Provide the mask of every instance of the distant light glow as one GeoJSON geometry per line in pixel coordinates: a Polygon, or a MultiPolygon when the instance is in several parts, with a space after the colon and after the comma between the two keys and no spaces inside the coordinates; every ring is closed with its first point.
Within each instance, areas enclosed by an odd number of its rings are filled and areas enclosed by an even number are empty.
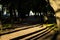
{"type": "Polygon", "coordinates": [[[2,5],[0,3],[0,11],[2,11],[2,5]]]}
{"type": "Polygon", "coordinates": [[[7,11],[6,13],[6,9],[5,8],[4,15],[6,15],[7,11]]]}
{"type": "Polygon", "coordinates": [[[35,14],[38,15],[38,13],[35,14]]]}
{"type": "Polygon", "coordinates": [[[41,14],[42,15],[43,15],[42,11],[41,14]]]}
{"type": "Polygon", "coordinates": [[[40,17],[40,12],[39,15],[40,17]]]}
{"type": "Polygon", "coordinates": [[[31,10],[29,14],[31,16],[35,15],[35,12],[34,14],[31,10]]]}
{"type": "Polygon", "coordinates": [[[15,10],[17,18],[18,16],[18,11],[16,10],[15,10]]]}

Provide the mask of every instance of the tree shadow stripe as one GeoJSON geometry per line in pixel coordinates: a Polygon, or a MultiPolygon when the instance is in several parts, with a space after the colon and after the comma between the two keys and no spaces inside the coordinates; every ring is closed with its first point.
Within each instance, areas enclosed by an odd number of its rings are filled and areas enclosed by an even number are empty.
{"type": "MultiPolygon", "coordinates": [[[[34,36],[27,39],[28,40],[32,39],[44,33],[50,29],[49,27],[49,29],[41,33],[34,36]]],[[[53,25],[52,24],[52,26],[53,26],[53,25]]]]}
{"type": "Polygon", "coordinates": [[[46,32],[48,33],[45,33],[42,35],[34,39],[35,40],[36,40],[44,36],[45,35],[49,34],[54,28],[49,31],[46,32]]]}

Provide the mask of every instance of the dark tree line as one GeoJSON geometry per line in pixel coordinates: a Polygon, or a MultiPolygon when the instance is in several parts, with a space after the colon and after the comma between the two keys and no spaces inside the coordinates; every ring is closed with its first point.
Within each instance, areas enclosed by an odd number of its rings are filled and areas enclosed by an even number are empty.
{"type": "MultiPolygon", "coordinates": [[[[7,6],[8,10],[9,8],[10,15],[10,19],[13,19],[13,13],[11,12],[15,12],[14,13],[15,18],[14,16],[15,20],[16,18],[15,8],[16,9],[18,10],[18,19],[20,18],[23,19],[27,17],[24,15],[28,14],[29,15],[30,10],[31,10],[36,13],[37,12],[41,13],[42,11],[43,13],[43,15],[47,15],[48,13],[46,12],[50,12],[50,14],[54,14],[52,16],[55,14],[53,8],[50,6],[49,1],[41,0],[1,0],[1,4],[4,6],[2,7],[7,6]]],[[[42,20],[43,16],[41,14],[42,19],[41,17],[42,21],[43,19],[42,20]]],[[[51,16],[50,15],[50,17],[51,17],[51,16]]]]}

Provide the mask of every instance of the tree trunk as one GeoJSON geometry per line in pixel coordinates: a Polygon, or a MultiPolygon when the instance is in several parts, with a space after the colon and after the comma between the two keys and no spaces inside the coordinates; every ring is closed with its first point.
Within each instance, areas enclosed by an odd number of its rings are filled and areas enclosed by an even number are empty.
{"type": "Polygon", "coordinates": [[[54,0],[56,1],[52,0],[48,0],[50,1],[50,4],[53,8],[55,12],[55,14],[57,25],[59,32],[60,30],[60,9],[59,6],[60,8],[59,4],[60,4],[58,0],[54,0]],[[58,4],[57,2],[58,1],[58,4]]]}

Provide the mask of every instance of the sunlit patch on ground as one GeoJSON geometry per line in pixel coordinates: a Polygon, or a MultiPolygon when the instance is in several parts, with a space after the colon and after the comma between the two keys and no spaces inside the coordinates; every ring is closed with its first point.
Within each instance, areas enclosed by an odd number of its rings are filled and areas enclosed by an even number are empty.
{"type": "MultiPolygon", "coordinates": [[[[48,32],[51,31],[51,32],[45,36],[43,36],[42,38],[39,38],[39,39],[45,38],[45,37],[51,34],[50,33],[53,35],[56,32],[56,30],[54,30],[56,28],[56,26],[55,27],[51,25],[56,25],[56,24],[43,24],[43,27],[42,28],[40,24],[36,24],[36,25],[29,25],[29,26],[25,26],[25,28],[23,26],[22,29],[25,29],[26,30],[16,31],[16,32],[8,33],[8,34],[4,35],[1,36],[2,40],[3,40],[3,38],[5,38],[8,37],[6,40],[8,39],[14,39],[14,38],[18,38],[19,40],[20,36],[23,36],[22,38],[25,39],[29,38],[29,37],[33,37],[33,36],[40,37],[35,35],[37,35],[39,34],[41,36],[45,34],[48,32]],[[27,35],[28,37],[25,38],[23,38],[24,36],[23,35],[27,35]],[[26,27],[30,29],[25,29],[26,27]],[[41,32],[39,32],[39,30],[42,30],[41,32]],[[51,30],[49,26],[51,26],[51,30]],[[37,33],[34,33],[35,32],[37,31],[37,33]],[[30,34],[30,33],[33,33],[33,34],[30,34]],[[46,29],[44,29],[45,27],[46,29]],[[43,28],[44,30],[42,30],[43,28]],[[53,31],[51,31],[52,29],[53,31]],[[46,33],[44,31],[46,31],[46,33]],[[42,33],[41,35],[40,33],[42,33]],[[30,34],[30,36],[28,34],[30,34]],[[11,35],[13,35],[12,37],[11,35]],[[27,30],[29,30],[27,31],[27,30]],[[19,35],[21,35],[19,36],[19,35]],[[48,29],[49,29],[49,30],[48,29]],[[48,31],[47,30],[48,30],[48,31]],[[44,33],[43,32],[44,32],[44,33]],[[9,37],[8,36],[9,36],[9,37]]],[[[18,29],[16,28],[17,30],[20,30],[21,28],[18,28],[18,29]]],[[[34,40],[35,38],[33,38],[34,40]]],[[[12,31],[12,30],[11,30],[12,31]]]]}

